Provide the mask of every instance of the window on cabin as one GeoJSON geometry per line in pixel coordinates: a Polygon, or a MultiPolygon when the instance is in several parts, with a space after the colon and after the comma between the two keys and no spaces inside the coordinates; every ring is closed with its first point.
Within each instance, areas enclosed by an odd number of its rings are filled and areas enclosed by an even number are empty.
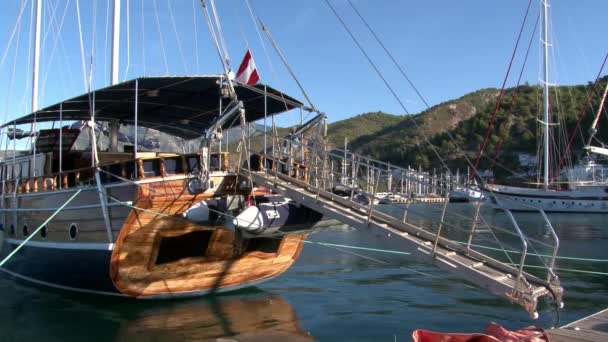
{"type": "Polygon", "coordinates": [[[166,158],[168,159],[164,159],[164,164],[166,173],[169,175],[173,175],[181,173],[183,173],[181,161],[181,159],[177,158],[166,158]]]}

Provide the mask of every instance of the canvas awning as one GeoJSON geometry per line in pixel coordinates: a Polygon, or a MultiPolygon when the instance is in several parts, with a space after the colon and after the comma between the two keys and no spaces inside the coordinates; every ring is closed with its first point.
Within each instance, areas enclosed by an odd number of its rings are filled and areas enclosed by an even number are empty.
{"type": "MultiPolygon", "coordinates": [[[[199,138],[218,115],[220,92],[219,84],[221,76],[188,76],[186,77],[144,77],[127,81],[82,95],[50,106],[15,120],[6,123],[1,127],[9,127],[14,124],[25,124],[35,122],[58,121],[60,117],[60,107],[62,107],[62,117],[64,121],[75,120],[90,120],[90,105],[89,96],[94,97],[95,121],[108,121],[117,120],[124,124],[134,124],[135,97],[135,86],[137,80],[138,125],[156,130],[185,139],[199,138]]],[[[247,122],[255,121],[263,118],[265,113],[269,116],[304,106],[301,102],[268,86],[260,84],[252,85],[234,85],[238,99],[244,103],[247,122]]],[[[237,119],[235,122],[227,122],[224,129],[240,124],[237,119]]]]}

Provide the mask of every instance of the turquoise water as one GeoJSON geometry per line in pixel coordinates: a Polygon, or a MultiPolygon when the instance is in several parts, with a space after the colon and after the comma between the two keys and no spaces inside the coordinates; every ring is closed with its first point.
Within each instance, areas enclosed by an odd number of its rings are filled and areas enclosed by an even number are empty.
{"type": "MultiPolygon", "coordinates": [[[[53,291],[16,282],[1,275],[0,280],[0,341],[27,341],[43,339],[47,341],[182,341],[216,340],[221,337],[239,341],[261,341],[274,340],[297,341],[319,340],[378,341],[409,341],[413,329],[421,328],[444,331],[481,331],[491,320],[512,329],[537,323],[548,327],[556,322],[555,312],[549,304],[541,303],[540,320],[532,321],[524,310],[471,285],[432,266],[414,261],[410,255],[334,248],[308,242],[295,265],[283,275],[260,286],[216,297],[159,302],[118,299],[53,291]]],[[[550,215],[561,241],[560,255],[608,260],[608,215],[570,215],[550,215]]],[[[565,290],[565,306],[560,315],[563,324],[608,307],[608,276],[569,272],[558,272],[565,290]]],[[[398,239],[350,229],[334,229],[310,235],[309,241],[368,247],[401,251],[398,239]]],[[[461,239],[470,223],[459,214],[470,215],[471,207],[465,204],[450,205],[445,233],[461,239]]],[[[528,235],[541,241],[549,241],[550,237],[534,215],[520,214],[518,218],[528,235]]],[[[597,272],[608,272],[608,262],[560,260],[556,267],[597,272]]],[[[437,215],[441,206],[410,208],[408,216],[412,222],[426,221],[415,213],[437,215]]],[[[505,224],[505,219],[500,213],[486,212],[484,216],[496,224],[505,224]]],[[[489,233],[480,231],[476,243],[490,245],[489,233]]],[[[388,206],[383,209],[398,214],[403,212],[403,206],[388,206]]],[[[513,248],[517,247],[517,239],[505,237],[513,248]]]]}

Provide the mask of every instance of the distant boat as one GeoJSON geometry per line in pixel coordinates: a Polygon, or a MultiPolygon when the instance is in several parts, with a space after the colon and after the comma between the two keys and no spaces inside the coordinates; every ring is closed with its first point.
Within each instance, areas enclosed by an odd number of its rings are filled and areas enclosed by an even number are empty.
{"type": "MultiPolygon", "coordinates": [[[[547,212],[583,212],[608,213],[608,183],[604,181],[588,183],[575,181],[570,183],[568,189],[553,189],[549,175],[550,137],[550,123],[549,92],[550,84],[548,78],[549,63],[548,58],[548,14],[549,0],[542,0],[543,12],[543,30],[544,38],[540,40],[543,42],[544,60],[545,65],[544,72],[544,80],[543,105],[544,113],[542,123],[544,130],[543,149],[543,188],[528,188],[490,184],[486,185],[483,189],[489,199],[504,208],[519,211],[534,211],[541,209],[547,212]]],[[[591,151],[595,150],[600,152],[605,149],[589,147],[591,151]]]]}

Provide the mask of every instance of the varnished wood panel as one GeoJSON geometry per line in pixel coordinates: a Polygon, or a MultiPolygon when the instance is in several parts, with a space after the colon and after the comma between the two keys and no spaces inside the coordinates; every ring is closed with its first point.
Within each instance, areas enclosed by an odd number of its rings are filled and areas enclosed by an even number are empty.
{"type": "MultiPolygon", "coordinates": [[[[292,235],[283,237],[277,253],[266,253],[259,251],[246,252],[234,257],[233,247],[235,236],[234,232],[219,227],[201,226],[182,219],[182,214],[192,205],[210,197],[213,193],[205,193],[198,195],[189,195],[184,181],[167,181],[148,184],[146,188],[139,188],[135,205],[146,210],[132,210],[126,220],[116,241],[112,257],[110,269],[112,280],[119,291],[132,296],[166,295],[192,291],[211,291],[266,279],[276,276],[289,268],[300,253],[306,235],[292,235]],[[211,230],[212,234],[204,257],[192,257],[165,264],[156,265],[156,256],[158,252],[159,237],[180,235],[199,230],[211,230]]],[[[220,186],[218,190],[223,191],[229,188],[220,186]]]]}

